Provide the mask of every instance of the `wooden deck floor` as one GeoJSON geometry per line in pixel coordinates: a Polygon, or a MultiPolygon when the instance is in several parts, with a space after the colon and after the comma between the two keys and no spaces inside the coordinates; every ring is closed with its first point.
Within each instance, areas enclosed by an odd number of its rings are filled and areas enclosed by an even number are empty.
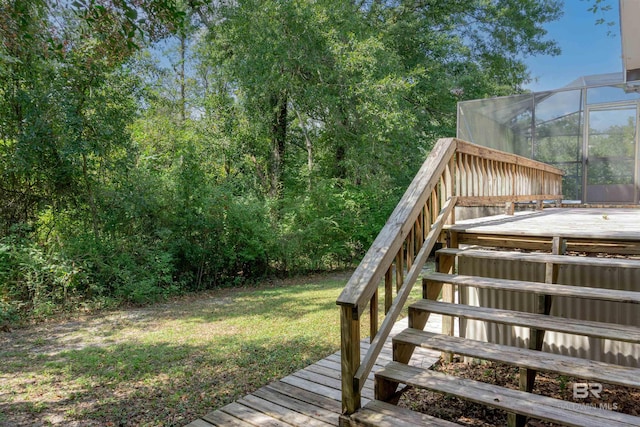
{"type": "MultiPolygon", "coordinates": [[[[337,352],[314,364],[259,389],[253,393],[214,411],[191,423],[187,427],[236,426],[242,427],[259,426],[302,426],[306,427],[321,426],[337,426],[341,408],[340,352],[337,352]]],[[[385,346],[381,355],[362,391],[362,405],[373,399],[373,373],[382,367],[379,363],[385,364],[392,359],[391,350],[391,340],[389,339],[385,346]]],[[[417,366],[431,366],[439,356],[439,352],[417,348],[410,364],[417,366]]],[[[425,329],[434,332],[441,332],[441,316],[432,315],[425,329]]],[[[406,318],[396,323],[390,337],[406,328],[406,318]]],[[[369,346],[367,340],[361,343],[361,354],[365,354],[369,346]]]]}
{"type": "Polygon", "coordinates": [[[450,227],[452,230],[469,233],[482,233],[498,235],[515,235],[549,237],[558,236],[583,239],[587,238],[630,241],[640,241],[640,209],[636,208],[548,208],[541,211],[516,212],[513,216],[502,215],[457,221],[455,225],[450,227]]]}

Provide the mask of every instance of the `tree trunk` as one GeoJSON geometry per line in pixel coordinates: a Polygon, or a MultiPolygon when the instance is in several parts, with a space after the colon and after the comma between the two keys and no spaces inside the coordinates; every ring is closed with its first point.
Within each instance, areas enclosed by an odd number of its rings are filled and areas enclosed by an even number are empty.
{"type": "Polygon", "coordinates": [[[346,179],[347,175],[346,160],[346,155],[347,147],[344,139],[349,135],[349,126],[348,117],[342,102],[341,102],[338,107],[340,114],[337,123],[342,135],[336,139],[334,156],[335,162],[333,173],[335,178],[346,179]]]}
{"type": "Polygon", "coordinates": [[[272,152],[271,179],[270,196],[279,198],[281,193],[283,173],[284,173],[284,158],[285,154],[287,129],[287,117],[288,109],[287,105],[288,99],[286,91],[283,91],[278,94],[271,97],[271,104],[273,112],[273,119],[271,128],[272,152]]]}
{"type": "Polygon", "coordinates": [[[345,163],[346,157],[346,147],[342,142],[338,142],[336,146],[335,155],[335,162],[334,175],[336,178],[345,179],[347,174],[345,163]]]}
{"type": "Polygon", "coordinates": [[[87,193],[87,198],[90,209],[92,220],[92,225],[94,237],[98,242],[99,238],[98,215],[95,200],[89,176],[88,175],[87,157],[85,153],[82,153],[82,171],[87,193]]]}
{"type": "Polygon", "coordinates": [[[186,52],[186,37],[183,33],[180,36],[180,69],[179,73],[180,83],[180,110],[182,123],[186,122],[186,79],[185,74],[186,52]]]}
{"type": "Polygon", "coordinates": [[[294,108],[299,122],[299,124],[305,138],[307,153],[307,165],[308,171],[307,186],[309,191],[311,188],[312,179],[313,163],[314,163],[313,156],[313,145],[306,127],[304,122],[302,116],[298,110],[294,108]]]}

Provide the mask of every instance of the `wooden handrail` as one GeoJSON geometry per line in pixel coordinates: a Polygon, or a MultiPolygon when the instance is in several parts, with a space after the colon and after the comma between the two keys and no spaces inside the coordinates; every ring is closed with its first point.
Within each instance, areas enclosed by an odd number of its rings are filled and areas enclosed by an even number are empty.
{"type": "Polygon", "coordinates": [[[360,407],[362,388],[406,300],[445,224],[453,221],[455,205],[483,205],[506,202],[553,200],[561,199],[562,170],[522,157],[476,145],[450,137],[437,142],[388,220],[348,282],[337,301],[341,308],[342,412],[350,415],[360,407]],[[371,319],[371,345],[362,362],[360,356],[361,316],[368,306],[371,319]],[[378,287],[382,280],[385,285],[385,319],[378,331],[378,287]],[[392,294],[394,275],[396,280],[396,299],[392,294]]]}
{"type": "Polygon", "coordinates": [[[438,183],[444,170],[455,151],[456,147],[455,139],[450,138],[439,140],[422,166],[365,256],[351,277],[338,299],[336,304],[354,307],[354,317],[359,317],[362,313],[376,290],[377,284],[394,261],[396,255],[412,229],[420,211],[438,183]]]}
{"type": "Polygon", "coordinates": [[[405,282],[398,292],[396,297],[386,316],[380,329],[372,341],[368,352],[354,376],[354,383],[357,389],[361,390],[365,380],[370,372],[394,324],[408,297],[412,287],[410,284],[415,283],[429,254],[437,241],[447,218],[455,206],[455,197],[448,200],[431,229],[425,243],[419,251],[414,263],[407,274],[405,282]]]}

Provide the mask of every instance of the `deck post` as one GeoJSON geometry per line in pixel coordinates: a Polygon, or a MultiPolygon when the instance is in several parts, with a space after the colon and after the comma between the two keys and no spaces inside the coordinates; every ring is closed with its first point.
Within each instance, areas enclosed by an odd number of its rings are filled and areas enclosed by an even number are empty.
{"type": "MultiPolygon", "coordinates": [[[[452,274],[455,266],[455,256],[449,256],[445,257],[438,257],[436,264],[436,271],[443,273],[452,274]]],[[[455,303],[455,287],[450,284],[444,284],[442,288],[442,302],[455,303]]],[[[452,336],[454,335],[454,316],[442,316],[442,334],[452,336]]],[[[458,248],[457,234],[449,232],[447,234],[447,244],[449,248],[458,248]]],[[[441,355],[442,359],[447,363],[451,363],[453,360],[453,353],[447,352],[442,352],[441,355]]]]}
{"type": "MultiPolygon", "coordinates": [[[[537,370],[520,368],[519,388],[524,391],[532,392],[535,384],[535,379],[537,374],[537,370]]],[[[530,328],[529,349],[541,351],[544,340],[545,330],[530,328]]],[[[536,313],[546,315],[550,314],[552,299],[551,295],[541,295],[537,297],[536,306],[536,313]]],[[[545,263],[545,283],[552,284],[557,283],[558,271],[558,265],[553,263],[545,263]]],[[[552,255],[560,255],[566,253],[566,247],[565,240],[558,236],[554,236],[552,240],[552,255]]],[[[525,416],[519,415],[509,414],[508,423],[509,427],[524,427],[527,420],[525,416]]]]}
{"type": "Polygon", "coordinates": [[[516,204],[512,201],[505,203],[505,215],[510,215],[508,216],[514,215],[515,205],[516,204]]]}
{"type": "Polygon", "coordinates": [[[341,368],[342,390],[342,412],[346,415],[350,415],[357,411],[361,406],[361,394],[360,389],[354,382],[355,375],[360,365],[360,329],[359,320],[357,314],[357,307],[345,305],[341,307],[341,368]]]}

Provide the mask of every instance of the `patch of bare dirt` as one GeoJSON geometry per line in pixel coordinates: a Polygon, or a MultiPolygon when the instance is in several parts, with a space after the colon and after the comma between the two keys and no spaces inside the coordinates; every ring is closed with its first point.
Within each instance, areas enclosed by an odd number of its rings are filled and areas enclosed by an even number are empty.
{"type": "MultiPolygon", "coordinates": [[[[430,391],[408,387],[401,396],[398,405],[469,427],[501,427],[507,425],[507,413],[501,410],[495,409],[454,397],[430,391]]],[[[585,410],[612,410],[623,413],[640,416],[640,390],[607,384],[603,384],[599,399],[591,395],[586,398],[574,398],[573,384],[587,382],[587,381],[561,375],[538,372],[533,393],[560,399],[579,405],[585,405],[585,410]]],[[[457,359],[452,363],[437,362],[432,369],[451,375],[497,385],[518,390],[518,368],[509,365],[491,362],[473,363],[466,363],[457,359]]],[[[526,425],[532,427],[550,427],[558,424],[531,419],[526,425]]]]}

